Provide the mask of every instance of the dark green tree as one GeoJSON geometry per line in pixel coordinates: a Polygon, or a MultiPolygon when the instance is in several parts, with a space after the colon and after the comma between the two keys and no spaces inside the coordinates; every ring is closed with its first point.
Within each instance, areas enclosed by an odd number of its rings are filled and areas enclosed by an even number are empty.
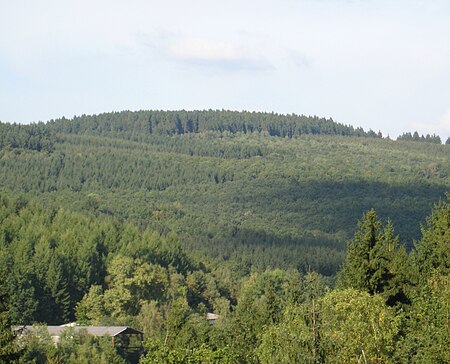
{"type": "Polygon", "coordinates": [[[404,248],[399,248],[398,243],[398,237],[394,235],[394,230],[391,222],[388,222],[384,228],[382,224],[373,208],[363,215],[353,238],[349,243],[345,262],[341,270],[338,275],[338,286],[342,288],[352,288],[372,294],[382,294],[386,301],[390,305],[394,305],[399,302],[404,303],[408,302],[405,292],[408,280],[406,269],[407,256],[404,248]]]}
{"type": "Polygon", "coordinates": [[[352,240],[348,243],[346,259],[342,269],[339,274],[338,284],[342,287],[350,287],[371,293],[375,293],[375,288],[373,283],[374,269],[374,262],[371,261],[375,258],[373,252],[377,250],[376,244],[380,241],[382,225],[375,211],[372,209],[363,215],[362,219],[358,223],[358,228],[352,240]]]}
{"type": "Polygon", "coordinates": [[[10,319],[7,306],[9,301],[8,295],[4,292],[0,285],[0,353],[0,364],[6,363],[13,363],[21,357],[23,351],[18,347],[16,340],[16,336],[13,330],[12,325],[11,319],[10,319]]]}
{"type": "Polygon", "coordinates": [[[53,309],[51,321],[47,322],[57,324],[67,322],[71,319],[70,295],[68,290],[68,286],[63,269],[63,264],[58,256],[54,254],[50,262],[47,274],[47,280],[46,285],[50,291],[53,302],[52,303],[53,309]]]}
{"type": "MultiPolygon", "coordinates": [[[[431,215],[427,218],[426,223],[422,228],[422,238],[416,243],[413,260],[417,269],[417,273],[421,282],[425,283],[429,276],[436,273],[446,275],[450,275],[450,200],[442,201],[435,206],[431,215]]],[[[450,193],[446,197],[450,199],[450,193]]]]}

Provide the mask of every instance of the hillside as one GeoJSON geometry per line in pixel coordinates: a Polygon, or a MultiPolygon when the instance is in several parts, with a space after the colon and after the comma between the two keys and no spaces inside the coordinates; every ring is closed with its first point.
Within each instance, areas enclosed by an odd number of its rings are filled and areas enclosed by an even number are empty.
{"type": "Polygon", "coordinates": [[[189,112],[165,112],[139,111],[78,117],[25,126],[0,123],[0,326],[0,362],[39,363],[239,363],[258,364],[281,363],[324,363],[395,362],[422,363],[449,362],[448,331],[450,216],[450,170],[449,145],[439,145],[436,137],[385,139],[379,134],[313,117],[219,111],[189,112]],[[69,327],[54,346],[44,325],[60,325],[70,322],[94,326],[129,326],[142,332],[144,341],[95,337],[69,327]],[[42,323],[23,335],[22,325],[42,323]],[[219,315],[214,324],[207,321],[207,312],[219,315]]]}
{"type": "Polygon", "coordinates": [[[450,188],[450,145],[383,139],[380,134],[336,123],[332,120],[305,116],[223,111],[180,112],[147,111],[131,112],[122,112],[55,120],[30,126],[0,124],[0,188],[15,193],[20,193],[45,206],[106,215],[133,222],[161,233],[176,232],[185,247],[196,254],[215,260],[233,262],[243,271],[270,267],[295,268],[305,271],[310,268],[328,275],[334,274],[343,260],[346,240],[353,234],[356,222],[364,212],[374,207],[382,219],[391,219],[403,243],[410,247],[413,240],[419,238],[419,227],[433,206],[450,188]]]}

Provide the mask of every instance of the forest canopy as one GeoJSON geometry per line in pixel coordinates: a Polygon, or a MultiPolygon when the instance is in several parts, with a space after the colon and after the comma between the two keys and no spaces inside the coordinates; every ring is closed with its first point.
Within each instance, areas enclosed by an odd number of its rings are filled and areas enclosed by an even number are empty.
{"type": "Polygon", "coordinates": [[[450,189],[450,148],[435,137],[405,133],[396,142],[377,133],[334,122],[326,118],[251,112],[183,111],[128,111],[60,119],[31,125],[0,124],[0,275],[5,278],[0,283],[0,362],[116,362],[131,361],[130,357],[101,338],[67,334],[56,349],[45,334],[45,326],[75,322],[81,325],[129,325],[143,332],[146,340],[140,363],[332,363],[448,362],[450,353],[447,348],[449,285],[448,259],[450,228],[448,193],[450,189]],[[35,323],[45,324],[20,344],[11,326],[35,323]],[[219,318],[213,326],[205,319],[207,312],[217,314],[219,318]]]}
{"type": "Polygon", "coordinates": [[[0,201],[1,230],[0,270],[4,278],[0,283],[1,362],[13,361],[45,363],[59,358],[62,362],[75,363],[87,355],[96,362],[132,362],[126,352],[98,339],[68,333],[56,348],[41,330],[17,342],[10,325],[35,322],[59,324],[74,320],[81,325],[130,325],[143,331],[147,340],[140,363],[275,363],[357,363],[363,360],[372,363],[406,362],[410,363],[445,362],[449,357],[447,320],[450,285],[447,256],[450,242],[450,201],[440,201],[423,225],[421,237],[409,255],[400,245],[392,222],[383,223],[373,209],[364,213],[348,246],[345,262],[338,274],[337,282],[314,272],[301,273],[296,270],[269,269],[248,274],[226,265],[208,262],[194,252],[188,253],[173,234],[163,236],[150,230],[142,232],[133,224],[120,222],[112,217],[61,210],[47,211],[22,198],[14,198],[2,195],[0,201]],[[206,312],[215,312],[220,319],[213,325],[206,321],[206,312]]]}

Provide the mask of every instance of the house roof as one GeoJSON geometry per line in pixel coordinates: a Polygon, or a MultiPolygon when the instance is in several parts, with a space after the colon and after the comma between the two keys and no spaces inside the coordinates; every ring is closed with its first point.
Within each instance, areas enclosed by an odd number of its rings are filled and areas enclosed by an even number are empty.
{"type": "MultiPolygon", "coordinates": [[[[112,337],[116,336],[120,334],[143,334],[142,332],[134,329],[127,326],[74,326],[70,327],[64,326],[47,326],[47,330],[50,336],[59,336],[65,331],[74,329],[75,334],[82,330],[86,330],[89,335],[96,336],[103,336],[107,335],[112,337]]],[[[26,326],[18,326],[14,327],[14,331],[22,331],[34,330],[33,326],[28,325],[26,326]]]]}
{"type": "Polygon", "coordinates": [[[216,320],[220,317],[216,314],[212,313],[207,313],[207,320],[211,321],[212,320],[216,320]]]}

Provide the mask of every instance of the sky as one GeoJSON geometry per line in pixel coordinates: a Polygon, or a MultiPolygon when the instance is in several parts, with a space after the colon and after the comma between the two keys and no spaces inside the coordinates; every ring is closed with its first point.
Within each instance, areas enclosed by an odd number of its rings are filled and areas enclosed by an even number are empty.
{"type": "Polygon", "coordinates": [[[450,135],[450,0],[440,0],[138,0],[0,0],[0,120],[6,122],[28,123],[84,114],[94,114],[111,111],[156,109],[163,110],[227,109],[317,115],[343,123],[379,131],[394,138],[407,131],[440,135],[444,142],[450,135]]]}

